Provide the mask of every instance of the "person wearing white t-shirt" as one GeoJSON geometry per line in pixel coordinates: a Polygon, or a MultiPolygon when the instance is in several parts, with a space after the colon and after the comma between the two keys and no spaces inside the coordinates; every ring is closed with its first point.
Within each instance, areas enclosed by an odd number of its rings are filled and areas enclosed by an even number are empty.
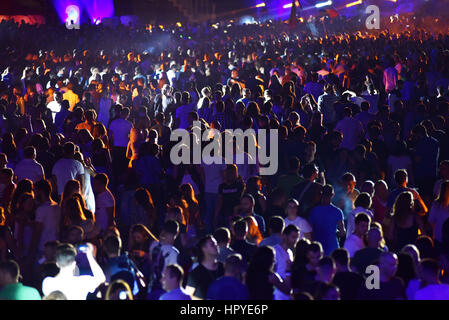
{"type": "Polygon", "coordinates": [[[76,276],[75,271],[77,267],[76,262],[77,249],[72,244],[63,244],[58,247],[56,255],[56,264],[59,268],[58,274],[54,277],[45,277],[42,283],[42,293],[46,296],[55,291],[60,291],[66,296],[67,300],[86,300],[88,294],[94,292],[101,283],[105,282],[106,278],[103,271],[96,261],[93,255],[93,247],[89,242],[85,247],[85,253],[93,276],[88,275],[76,276]]]}
{"type": "Polygon", "coordinates": [[[97,173],[92,181],[92,185],[95,196],[95,202],[96,206],[95,213],[95,220],[96,225],[101,231],[105,231],[109,226],[115,225],[115,199],[108,187],[109,180],[106,174],[102,173],[97,173]]]}
{"type": "Polygon", "coordinates": [[[24,179],[30,179],[34,183],[44,178],[44,170],[42,165],[36,161],[36,149],[32,146],[28,146],[24,148],[24,159],[17,164],[14,171],[17,177],[17,180],[20,181],[24,179]]]}
{"type": "Polygon", "coordinates": [[[126,148],[128,144],[129,140],[129,135],[132,128],[132,124],[128,119],[130,110],[126,107],[120,111],[120,117],[116,119],[111,122],[108,131],[110,135],[110,139],[112,147],[117,147],[126,148]]]}
{"type": "Polygon", "coordinates": [[[348,252],[351,259],[357,251],[365,248],[365,245],[363,239],[368,232],[370,226],[371,218],[365,213],[359,213],[355,218],[355,229],[353,233],[345,240],[344,247],[348,252]]]}
{"type": "MultiPolygon", "coordinates": [[[[276,252],[276,256],[275,271],[284,280],[291,275],[291,266],[293,262],[293,251],[299,239],[299,229],[294,225],[290,225],[284,228],[282,235],[282,240],[281,244],[275,245],[274,248],[276,252]]],[[[290,300],[290,296],[284,293],[276,288],[274,294],[274,300],[290,300]]]]}
{"type": "Polygon", "coordinates": [[[60,92],[55,92],[54,95],[54,100],[50,102],[47,104],[47,108],[51,111],[53,123],[55,122],[55,120],[56,114],[60,112],[62,107],[61,104],[63,100],[63,94],[60,92]]]}
{"type": "Polygon", "coordinates": [[[366,192],[361,192],[357,197],[354,203],[355,209],[351,211],[348,215],[346,229],[347,234],[347,238],[352,235],[355,229],[355,218],[358,214],[362,212],[366,214],[373,220],[374,216],[372,212],[372,211],[368,209],[371,207],[372,201],[371,196],[366,192]]]}
{"type": "Polygon", "coordinates": [[[417,290],[414,296],[414,300],[449,300],[449,284],[442,284],[439,279],[440,269],[438,265],[438,262],[432,259],[427,258],[422,260],[421,261],[419,267],[420,271],[421,281],[426,285],[417,290]]]}
{"type": "Polygon", "coordinates": [[[86,203],[86,208],[95,214],[95,196],[92,188],[91,177],[95,176],[96,172],[91,163],[90,158],[85,158],[83,154],[79,152],[76,152],[75,157],[76,160],[80,161],[84,168],[84,176],[83,174],[84,183],[82,187],[82,194],[84,199],[86,203]]]}
{"type": "Polygon", "coordinates": [[[57,186],[58,195],[61,196],[64,190],[65,184],[70,180],[78,180],[83,186],[84,180],[83,182],[84,169],[83,165],[78,161],[74,159],[75,150],[75,146],[72,142],[68,142],[64,144],[63,149],[64,157],[57,161],[54,165],[52,169],[53,181],[53,185],[57,186]]]}
{"type": "Polygon", "coordinates": [[[166,292],[158,300],[192,300],[191,296],[187,294],[181,285],[184,277],[184,273],[182,267],[176,264],[173,264],[166,266],[162,274],[161,282],[163,288],[166,292]]]}
{"type": "Polygon", "coordinates": [[[37,199],[40,203],[36,210],[35,220],[40,231],[39,249],[40,253],[43,253],[45,244],[50,241],[54,241],[59,239],[59,225],[61,217],[61,209],[59,205],[50,198],[52,190],[51,183],[47,180],[41,180],[34,184],[35,191],[37,199]]]}
{"type": "Polygon", "coordinates": [[[299,203],[296,199],[292,198],[287,201],[286,214],[288,215],[284,218],[285,226],[292,224],[299,228],[300,235],[300,239],[306,238],[312,241],[312,228],[308,221],[303,218],[298,216],[299,203]]]}

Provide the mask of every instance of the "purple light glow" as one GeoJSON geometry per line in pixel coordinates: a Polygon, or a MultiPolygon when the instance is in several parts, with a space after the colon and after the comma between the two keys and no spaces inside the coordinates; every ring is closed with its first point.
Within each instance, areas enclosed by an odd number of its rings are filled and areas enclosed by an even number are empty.
{"type": "Polygon", "coordinates": [[[98,24],[104,18],[112,17],[114,14],[114,7],[113,0],[53,0],[53,4],[61,20],[64,24],[69,18],[69,11],[71,16],[70,18],[72,21],[75,14],[74,6],[78,7],[78,21],[74,21],[79,24],[79,20],[82,11],[87,12],[92,23],[98,24]]]}
{"type": "Polygon", "coordinates": [[[87,12],[92,22],[98,24],[101,19],[111,17],[114,15],[114,7],[113,0],[81,0],[85,9],[87,12]]]}
{"type": "Polygon", "coordinates": [[[77,17],[78,21],[73,21],[78,24],[81,13],[81,9],[82,5],[78,0],[53,0],[53,3],[56,10],[61,21],[61,22],[65,23],[68,19],[72,20],[75,16],[77,10],[78,14],[77,17]],[[75,9],[77,8],[78,10],[75,9]]]}

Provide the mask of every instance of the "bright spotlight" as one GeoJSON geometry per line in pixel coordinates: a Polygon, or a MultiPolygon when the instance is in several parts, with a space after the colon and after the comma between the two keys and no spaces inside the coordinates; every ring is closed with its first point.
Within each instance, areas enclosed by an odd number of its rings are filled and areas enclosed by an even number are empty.
{"type": "Polygon", "coordinates": [[[265,3],[261,3],[259,4],[258,4],[254,7],[259,8],[264,7],[267,5],[265,3]]]}
{"type": "Polygon", "coordinates": [[[332,1],[330,0],[329,1],[318,3],[314,6],[317,8],[319,8],[332,5],[332,1]]]}

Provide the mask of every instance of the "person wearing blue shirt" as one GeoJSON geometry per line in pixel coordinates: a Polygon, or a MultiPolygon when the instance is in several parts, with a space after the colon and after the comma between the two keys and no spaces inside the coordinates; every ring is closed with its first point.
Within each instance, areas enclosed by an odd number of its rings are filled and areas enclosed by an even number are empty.
{"type": "Polygon", "coordinates": [[[159,300],[192,300],[191,296],[187,294],[181,285],[183,280],[184,274],[182,267],[176,264],[173,264],[166,266],[162,274],[161,282],[163,289],[167,292],[160,296],[159,300]]]}
{"type": "Polygon", "coordinates": [[[333,187],[330,185],[325,185],[323,189],[321,204],[312,209],[309,219],[309,223],[311,224],[313,232],[313,240],[321,243],[324,251],[325,255],[331,254],[333,250],[339,248],[339,242],[337,236],[337,230],[338,232],[338,236],[343,237],[347,234],[345,228],[343,221],[343,211],[331,203],[334,193],[333,187]]]}
{"type": "Polygon", "coordinates": [[[268,227],[270,235],[270,236],[266,237],[260,242],[259,246],[261,246],[268,245],[273,247],[278,244],[282,243],[282,232],[285,226],[284,220],[282,217],[278,216],[272,216],[269,221],[268,223],[268,227]]]}
{"type": "Polygon", "coordinates": [[[248,291],[247,287],[241,282],[243,265],[242,256],[239,254],[232,254],[227,257],[224,267],[224,275],[216,280],[209,286],[207,294],[207,300],[248,300],[248,291]]]}

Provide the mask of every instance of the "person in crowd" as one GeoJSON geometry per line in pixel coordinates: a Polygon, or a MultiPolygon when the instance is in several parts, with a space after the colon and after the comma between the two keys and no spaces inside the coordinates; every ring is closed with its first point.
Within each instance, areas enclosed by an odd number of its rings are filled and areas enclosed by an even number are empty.
{"type": "Polygon", "coordinates": [[[77,249],[69,244],[62,244],[57,248],[56,259],[56,263],[59,268],[59,273],[54,277],[48,277],[43,280],[42,285],[42,291],[45,296],[57,290],[62,292],[67,298],[67,300],[86,300],[88,293],[96,290],[98,286],[106,280],[104,273],[93,255],[93,246],[90,244],[86,245],[85,252],[87,259],[93,275],[83,275],[79,276],[75,275],[77,249]]]}
{"type": "MultiPolygon", "coordinates": [[[[291,266],[293,262],[293,254],[292,249],[294,249],[299,238],[299,228],[294,225],[289,225],[282,231],[282,242],[278,244],[273,247],[276,252],[276,259],[275,270],[284,281],[288,275],[291,275],[291,266]]],[[[290,300],[290,296],[285,294],[281,291],[275,288],[275,300],[290,300]]]]}
{"type": "Polygon", "coordinates": [[[213,235],[217,242],[219,253],[217,259],[217,260],[223,264],[225,263],[227,257],[232,254],[236,252],[232,249],[230,245],[231,243],[231,233],[229,229],[227,228],[221,227],[216,230],[213,235]]]}
{"type": "Polygon", "coordinates": [[[275,250],[269,246],[263,246],[258,248],[250,262],[246,274],[246,287],[247,285],[250,300],[274,300],[274,290],[277,289],[281,290],[284,294],[289,295],[291,291],[290,278],[288,277],[285,281],[274,271],[275,259],[275,250]]]}
{"type": "Polygon", "coordinates": [[[36,161],[36,149],[32,146],[27,146],[24,150],[24,159],[17,164],[15,170],[18,181],[25,179],[30,179],[34,183],[40,180],[45,178],[44,170],[41,164],[36,161]]]}
{"type": "Polygon", "coordinates": [[[20,273],[20,268],[18,264],[13,260],[8,260],[0,262],[0,300],[41,300],[41,296],[38,290],[32,287],[24,285],[19,281],[21,276],[20,273]]]}
{"type": "Polygon", "coordinates": [[[163,271],[161,280],[163,288],[166,292],[160,296],[159,300],[193,300],[185,291],[182,287],[183,280],[184,276],[184,272],[181,266],[174,264],[170,264],[165,267],[163,271]]]}
{"type": "Polygon", "coordinates": [[[75,153],[75,144],[71,142],[66,142],[63,147],[63,152],[64,156],[55,163],[52,170],[53,178],[52,184],[57,187],[57,193],[60,198],[62,194],[67,181],[77,179],[83,186],[84,174],[84,167],[79,161],[74,159],[75,153]]]}
{"type": "Polygon", "coordinates": [[[257,249],[257,245],[248,241],[247,237],[248,235],[248,225],[247,221],[243,219],[238,219],[240,220],[235,221],[233,225],[234,238],[232,242],[231,247],[235,252],[241,254],[244,262],[248,264],[257,249]]]}
{"type": "Polygon", "coordinates": [[[371,222],[371,218],[366,214],[361,212],[362,213],[358,213],[354,219],[354,231],[346,239],[344,243],[344,248],[348,251],[351,258],[354,256],[355,252],[365,248],[365,238],[367,234],[370,227],[371,222]]]}
{"type": "Polygon", "coordinates": [[[315,207],[311,212],[309,220],[310,224],[312,227],[313,240],[320,242],[324,250],[325,254],[329,254],[335,249],[340,247],[338,237],[346,237],[346,231],[343,219],[343,211],[331,203],[334,196],[334,188],[330,185],[324,186],[320,205],[315,207]]]}
{"type": "Polygon", "coordinates": [[[379,288],[378,290],[371,290],[363,286],[359,293],[358,298],[364,300],[404,300],[406,297],[404,284],[402,280],[396,276],[398,261],[397,255],[391,252],[385,252],[380,255],[378,263],[379,271],[380,271],[379,288]]]}
{"type": "MultiPolygon", "coordinates": [[[[407,297],[412,300],[419,289],[434,288],[433,267],[426,263],[427,276],[414,275],[410,263],[418,267],[417,251],[421,259],[434,258],[441,268],[440,281],[449,284],[449,223],[447,218],[446,183],[449,178],[448,118],[449,114],[447,35],[445,18],[429,21],[417,19],[413,24],[404,16],[380,18],[389,26],[388,34],[367,34],[343,15],[324,19],[322,24],[300,23],[286,29],[282,20],[258,25],[217,24],[200,26],[163,23],[165,29],[131,26],[80,25],[79,33],[47,23],[39,26],[4,20],[0,25],[0,34],[21,35],[2,38],[4,71],[0,79],[0,208],[0,253],[3,260],[13,259],[19,263],[24,285],[34,285],[42,295],[42,278],[54,291],[43,295],[50,298],[87,298],[104,297],[108,288],[110,299],[156,299],[163,291],[176,290],[180,277],[167,274],[167,288],[159,282],[158,296],[147,295],[154,265],[149,248],[164,241],[164,222],[177,221],[180,232],[172,246],[179,251],[178,262],[186,276],[181,280],[194,298],[206,299],[209,285],[224,274],[239,278],[237,269],[222,270],[221,265],[236,247],[248,269],[245,278],[249,298],[274,299],[278,292],[295,299],[347,299],[348,289],[329,284],[329,258],[319,269],[319,259],[356,240],[360,249],[362,236],[355,240],[355,215],[365,212],[372,220],[363,249],[350,253],[349,268],[363,275],[366,264],[378,264],[381,270],[380,291],[360,294],[357,298],[403,299],[402,288],[408,286],[407,297]],[[94,243],[101,266],[108,260],[103,243],[111,234],[119,236],[131,259],[142,273],[137,296],[132,281],[118,279],[111,287],[82,277],[88,284],[81,290],[75,285],[76,294],[51,284],[58,271],[55,262],[39,264],[37,260],[48,254],[45,243],[68,242],[78,247],[83,242],[94,243]],[[298,226],[300,239],[295,248],[290,281],[275,264],[282,256],[266,245],[282,245],[282,229],[298,226]],[[274,174],[264,175],[267,157],[279,166],[274,174]],[[172,159],[176,151],[191,162],[178,164],[172,159]],[[216,232],[218,253],[214,241],[200,242],[204,236],[216,232]],[[179,127],[189,139],[171,140],[179,127]],[[402,287],[395,277],[394,252],[400,262],[396,276],[404,281],[402,287]],[[315,282],[312,295],[299,290],[315,282]],[[277,136],[263,135],[265,128],[274,130],[277,136]],[[290,47],[297,35],[300,46],[290,47]],[[234,134],[232,144],[224,140],[234,134]],[[190,143],[198,140],[199,150],[190,143]],[[170,45],[160,42],[161,35],[170,45]]],[[[70,270],[65,268],[56,282],[75,281],[70,270]]],[[[335,267],[346,273],[344,257],[335,267]]],[[[79,273],[84,275],[89,261],[84,260],[79,273]]],[[[84,253],[78,252],[75,259],[78,263],[84,253]]]]}
{"type": "Polygon", "coordinates": [[[352,263],[347,250],[343,248],[337,248],[332,252],[331,256],[335,263],[336,268],[336,272],[333,278],[332,283],[338,287],[340,291],[341,300],[356,300],[358,293],[363,285],[365,284],[365,280],[363,276],[359,273],[352,270],[350,265],[352,263]]]}
{"type": "Polygon", "coordinates": [[[96,203],[95,214],[95,218],[97,227],[99,228],[101,232],[105,231],[108,227],[116,224],[115,217],[115,199],[112,193],[108,187],[109,180],[106,174],[102,173],[97,173],[93,179],[93,190],[96,196],[95,203],[96,203]]]}
{"type": "Polygon", "coordinates": [[[286,210],[286,216],[284,220],[286,226],[292,224],[298,227],[300,234],[300,238],[306,238],[312,241],[312,228],[307,220],[303,218],[298,216],[299,207],[299,203],[296,199],[292,198],[287,201],[286,210]]]}
{"type": "Polygon", "coordinates": [[[439,279],[440,271],[437,261],[427,258],[421,261],[419,266],[420,270],[422,285],[420,289],[416,291],[414,296],[414,300],[449,300],[449,285],[447,284],[441,283],[439,279]]]}
{"type": "Polygon", "coordinates": [[[237,254],[230,254],[226,259],[224,266],[224,275],[216,280],[209,286],[207,294],[207,300],[248,300],[248,290],[245,284],[242,283],[242,275],[244,270],[244,266],[241,255],[237,254]]]}
{"type": "Polygon", "coordinates": [[[438,196],[432,204],[429,215],[428,220],[432,226],[433,230],[434,230],[433,235],[434,240],[441,245],[443,242],[443,238],[442,231],[443,225],[449,217],[449,180],[447,180],[442,182],[440,189],[440,192],[438,196]]]}
{"type": "Polygon", "coordinates": [[[281,244],[282,240],[282,233],[284,229],[285,225],[284,220],[282,217],[278,216],[272,216],[269,221],[268,224],[269,236],[265,237],[259,244],[259,246],[261,246],[268,245],[273,247],[276,245],[281,244]]]}
{"type": "Polygon", "coordinates": [[[222,264],[217,261],[218,251],[218,247],[215,239],[209,235],[200,239],[197,246],[198,258],[198,265],[189,273],[186,288],[187,293],[195,299],[206,299],[209,286],[217,279],[224,275],[224,269],[222,264]]]}

